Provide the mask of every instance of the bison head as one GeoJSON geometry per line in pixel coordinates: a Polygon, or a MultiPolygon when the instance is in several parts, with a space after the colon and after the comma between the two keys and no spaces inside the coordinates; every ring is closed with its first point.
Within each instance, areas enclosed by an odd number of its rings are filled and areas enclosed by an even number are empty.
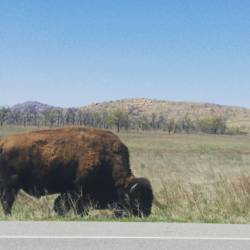
{"type": "Polygon", "coordinates": [[[151,212],[151,210],[153,199],[153,193],[152,188],[150,183],[147,179],[143,178],[133,178],[135,179],[131,180],[126,190],[126,202],[128,206],[129,211],[135,216],[143,217],[145,216],[149,216],[151,212]]]}

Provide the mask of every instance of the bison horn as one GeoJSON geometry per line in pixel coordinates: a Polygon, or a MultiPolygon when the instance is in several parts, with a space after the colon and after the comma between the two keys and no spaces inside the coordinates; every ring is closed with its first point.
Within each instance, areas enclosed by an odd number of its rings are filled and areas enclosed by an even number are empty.
{"type": "Polygon", "coordinates": [[[130,193],[132,193],[136,188],[139,184],[137,183],[133,185],[130,189],[130,193]]]}

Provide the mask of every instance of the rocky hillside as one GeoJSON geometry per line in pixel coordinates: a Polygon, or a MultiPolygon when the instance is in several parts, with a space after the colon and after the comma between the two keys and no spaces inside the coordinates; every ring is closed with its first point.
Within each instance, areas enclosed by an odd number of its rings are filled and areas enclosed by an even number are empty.
{"type": "Polygon", "coordinates": [[[143,98],[141,99],[125,99],[113,101],[98,103],[82,107],[82,109],[86,110],[97,111],[110,111],[119,109],[127,111],[131,116],[151,115],[152,113],[159,114],[167,115],[172,118],[179,118],[188,115],[192,118],[201,118],[213,116],[222,116],[227,118],[229,122],[243,122],[247,121],[250,122],[250,109],[238,107],[230,106],[226,106],[214,104],[206,103],[181,102],[177,102],[160,100],[148,99],[143,98]]]}

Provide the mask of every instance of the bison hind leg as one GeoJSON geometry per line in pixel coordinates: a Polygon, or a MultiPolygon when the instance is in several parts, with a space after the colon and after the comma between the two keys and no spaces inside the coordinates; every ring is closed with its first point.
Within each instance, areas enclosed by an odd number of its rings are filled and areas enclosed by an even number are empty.
{"type": "Polygon", "coordinates": [[[14,189],[8,189],[2,188],[1,192],[0,193],[0,198],[1,202],[4,212],[5,215],[11,215],[11,213],[12,207],[16,197],[18,191],[17,191],[14,189]]]}

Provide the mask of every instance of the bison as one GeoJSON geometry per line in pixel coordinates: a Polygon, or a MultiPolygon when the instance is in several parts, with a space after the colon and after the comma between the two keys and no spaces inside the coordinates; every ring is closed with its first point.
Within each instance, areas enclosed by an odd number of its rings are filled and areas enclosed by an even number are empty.
{"type": "Polygon", "coordinates": [[[65,215],[73,206],[77,214],[82,215],[86,214],[90,202],[96,204],[97,209],[105,209],[114,205],[118,207],[120,211],[128,211],[135,216],[149,216],[151,212],[153,194],[150,182],[144,178],[136,178],[133,174],[130,167],[128,148],[122,143],[118,137],[111,132],[105,130],[82,127],[71,127],[67,128],[63,128],[43,130],[14,135],[0,140],[0,198],[5,215],[10,215],[12,207],[19,190],[22,189],[27,193],[38,198],[44,195],[51,194],[59,194],[54,203],[54,210],[60,215],[65,215]]]}

